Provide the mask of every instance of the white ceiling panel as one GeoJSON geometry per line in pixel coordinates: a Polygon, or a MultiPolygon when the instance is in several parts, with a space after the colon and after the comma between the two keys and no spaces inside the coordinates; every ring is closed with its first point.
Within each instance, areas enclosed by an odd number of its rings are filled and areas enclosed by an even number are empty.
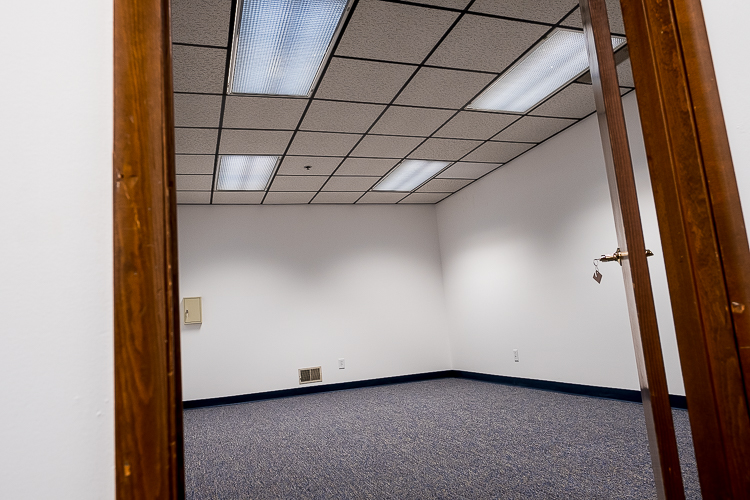
{"type": "Polygon", "coordinates": [[[307,204],[315,196],[316,192],[269,192],[264,200],[263,204],[307,204]]]}
{"type": "Polygon", "coordinates": [[[452,193],[464,187],[473,181],[472,180],[454,179],[431,179],[416,191],[420,192],[443,193],[452,193]]]}
{"type": "Polygon", "coordinates": [[[176,155],[176,174],[212,174],[214,169],[215,155],[211,154],[212,155],[176,155]]]}
{"type": "Polygon", "coordinates": [[[371,191],[366,193],[357,203],[360,204],[389,204],[396,203],[405,197],[408,193],[394,192],[377,192],[371,191]]]}
{"type": "Polygon", "coordinates": [[[401,201],[400,200],[400,204],[408,203],[412,203],[433,204],[438,202],[450,195],[452,193],[424,193],[416,192],[418,193],[413,193],[408,196],[401,201]]]}
{"type": "Polygon", "coordinates": [[[385,105],[380,105],[331,101],[324,101],[314,100],[310,105],[300,129],[305,130],[311,130],[337,132],[354,132],[365,133],[384,109],[385,105]]]}
{"type": "Polygon", "coordinates": [[[409,155],[409,158],[433,160],[456,161],[481,144],[483,141],[450,139],[430,138],[421,145],[414,152],[409,155]]]}
{"type": "MultiPolygon", "coordinates": [[[[611,33],[625,34],[624,22],[623,22],[619,0],[606,0],[607,9],[611,33]]],[[[574,27],[582,29],[582,24],[580,12],[580,9],[576,9],[572,14],[561,23],[564,26],[574,27]]]]}
{"type": "Polygon", "coordinates": [[[323,188],[322,191],[354,191],[363,192],[369,190],[381,177],[363,177],[345,176],[333,175],[328,181],[323,188]]]}
{"type": "Polygon", "coordinates": [[[531,144],[494,142],[487,142],[475,150],[464,159],[468,162],[490,162],[505,163],[534,146],[531,144]]]}
{"type": "Polygon", "coordinates": [[[632,68],[630,59],[628,58],[617,66],[618,80],[620,85],[628,87],[634,87],[634,81],[632,72],[632,68]]]}
{"type": "Polygon", "coordinates": [[[247,192],[231,192],[215,191],[213,198],[213,204],[260,204],[266,192],[259,191],[247,192]]]}
{"type": "Polygon", "coordinates": [[[232,0],[171,0],[172,41],[176,43],[182,43],[204,45],[222,46],[226,47],[228,42],[231,6],[232,0]]]}
{"type": "Polygon", "coordinates": [[[317,156],[345,156],[362,136],[357,134],[345,134],[310,132],[298,132],[293,140],[288,153],[294,155],[317,156]]]}
{"type": "Polygon", "coordinates": [[[312,201],[313,204],[325,203],[334,204],[353,204],[364,193],[360,192],[319,192],[312,201]]]}
{"type": "Polygon", "coordinates": [[[226,97],[223,126],[230,128],[247,128],[293,130],[296,128],[307,104],[308,99],[240,96],[230,96],[226,97]]]}
{"type": "Polygon", "coordinates": [[[454,12],[396,3],[382,2],[378,0],[360,0],[356,7],[346,30],[336,51],[336,55],[420,64],[459,14],[454,12]]]}
{"type": "Polygon", "coordinates": [[[582,118],[596,111],[593,90],[591,85],[572,83],[531,111],[529,114],[555,117],[582,118]]]}
{"type": "Polygon", "coordinates": [[[206,192],[186,191],[182,192],[178,191],[176,195],[176,200],[178,205],[189,204],[209,204],[211,197],[211,192],[206,192]]]}
{"type": "Polygon", "coordinates": [[[522,118],[495,136],[493,140],[505,141],[530,142],[541,142],[577,121],[572,119],[551,118],[527,116],[522,118]]]}
{"type": "Polygon", "coordinates": [[[430,135],[447,120],[453,115],[454,111],[437,109],[391,106],[386,111],[372,128],[371,132],[377,134],[398,135],[419,136],[426,137],[430,135]]]}
{"type": "Polygon", "coordinates": [[[287,191],[291,192],[296,191],[318,191],[323,185],[328,178],[328,176],[312,176],[308,175],[298,176],[288,176],[276,175],[270,187],[270,191],[287,191]]]}
{"type": "Polygon", "coordinates": [[[380,176],[384,175],[394,167],[400,160],[394,159],[360,158],[347,158],[341,165],[335,174],[342,175],[380,176]]]}
{"type": "Polygon", "coordinates": [[[223,129],[221,139],[220,154],[257,155],[279,155],[283,154],[294,132],[288,131],[242,130],[235,130],[223,129]]]}
{"type": "Polygon", "coordinates": [[[500,16],[549,23],[554,24],[558,22],[579,4],[578,0],[548,0],[540,1],[534,0],[530,1],[526,0],[476,0],[469,11],[480,12],[500,16]]]}
{"type": "Polygon", "coordinates": [[[462,9],[468,4],[470,0],[413,0],[413,3],[449,8],[458,9],[462,9]]]}
{"type": "Polygon", "coordinates": [[[339,165],[344,157],[320,157],[298,156],[285,156],[278,170],[278,175],[330,175],[339,165]],[[307,165],[311,168],[306,169],[307,165]]]}
{"type": "Polygon", "coordinates": [[[216,150],[216,144],[218,133],[218,129],[201,129],[175,128],[175,149],[177,154],[215,154],[216,150]]]}
{"type": "Polygon", "coordinates": [[[214,95],[190,94],[174,94],[174,112],[175,126],[180,127],[218,127],[221,113],[222,96],[214,95]]]}
{"type": "Polygon", "coordinates": [[[176,189],[179,191],[210,191],[212,188],[213,175],[176,175],[176,189]]]}
{"type": "Polygon", "coordinates": [[[459,109],[468,103],[494,79],[495,75],[462,71],[422,67],[396,100],[395,104],[459,109]]]}
{"type": "Polygon", "coordinates": [[[550,28],[546,26],[468,14],[464,16],[428,60],[428,64],[456,68],[489,71],[499,73],[503,71],[540,38],[550,28]]]}
{"type": "Polygon", "coordinates": [[[406,155],[425,139],[414,137],[392,136],[381,136],[369,135],[364,137],[351,154],[354,157],[396,158],[402,158],[406,155]]]}
{"type": "Polygon", "coordinates": [[[505,114],[465,111],[461,111],[439,130],[434,137],[461,138],[486,140],[493,136],[519,118],[519,116],[505,114]]]}
{"type": "Polygon", "coordinates": [[[333,57],[315,96],[316,98],[381,103],[389,103],[415,70],[416,66],[347,59],[333,57]]]}
{"type": "Polygon", "coordinates": [[[437,178],[476,179],[486,174],[499,167],[501,164],[483,163],[457,162],[439,174],[437,178]]]}
{"type": "Polygon", "coordinates": [[[173,45],[173,84],[175,92],[212,93],[222,93],[224,88],[225,67],[227,50],[193,46],[173,45]]]}

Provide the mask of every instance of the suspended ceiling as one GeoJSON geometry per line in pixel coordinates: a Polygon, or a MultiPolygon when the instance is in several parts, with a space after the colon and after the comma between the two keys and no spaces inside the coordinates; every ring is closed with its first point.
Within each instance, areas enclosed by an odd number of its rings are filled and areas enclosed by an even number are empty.
{"type": "MultiPolygon", "coordinates": [[[[467,110],[466,106],[502,73],[557,26],[582,29],[577,0],[424,0],[420,1],[364,0],[357,1],[311,99],[228,95],[226,91],[232,10],[232,0],[172,0],[175,123],[178,204],[290,204],[437,203],[596,111],[592,88],[585,78],[574,81],[523,115],[467,110]],[[219,154],[281,155],[281,163],[266,192],[225,192],[213,190],[219,154]],[[371,188],[404,158],[457,162],[411,193],[377,192],[371,188]]],[[[625,35],[617,0],[607,1],[613,34],[625,35]]],[[[634,88],[628,59],[617,67],[623,94],[634,88]]]]}

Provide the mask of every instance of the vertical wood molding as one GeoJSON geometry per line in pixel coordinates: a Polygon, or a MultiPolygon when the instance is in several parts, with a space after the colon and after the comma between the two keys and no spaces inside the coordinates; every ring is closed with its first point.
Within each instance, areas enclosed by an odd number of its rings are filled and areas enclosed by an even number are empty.
{"type": "Polygon", "coordinates": [[[179,352],[179,302],[177,290],[177,253],[173,113],[169,0],[114,0],[115,37],[114,42],[114,270],[116,493],[118,499],[175,499],[184,497],[182,417],[179,352]]]}
{"type": "Polygon", "coordinates": [[[741,357],[748,349],[748,296],[750,257],[734,173],[699,0],[621,0],[624,21],[630,44],[630,52],[667,273],[676,332],[702,491],[706,498],[747,498],[750,494],[750,422],[746,389],[748,370],[747,359],[743,376],[741,357]],[[732,301],[745,306],[745,312],[732,312],[732,301]]]}

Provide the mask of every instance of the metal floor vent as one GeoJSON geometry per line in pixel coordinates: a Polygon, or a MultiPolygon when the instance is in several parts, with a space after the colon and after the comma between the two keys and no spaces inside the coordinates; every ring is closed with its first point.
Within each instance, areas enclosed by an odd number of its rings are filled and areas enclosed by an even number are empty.
{"type": "Polygon", "coordinates": [[[322,367],[314,367],[312,368],[299,369],[299,383],[302,384],[322,381],[322,367]]]}

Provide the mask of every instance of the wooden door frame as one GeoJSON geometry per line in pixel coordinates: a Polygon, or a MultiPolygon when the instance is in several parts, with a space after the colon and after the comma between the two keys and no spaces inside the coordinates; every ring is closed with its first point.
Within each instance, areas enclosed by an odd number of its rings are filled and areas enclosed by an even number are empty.
{"type": "MultiPolygon", "coordinates": [[[[750,384],[750,278],[739,270],[750,269],[750,253],[699,0],[621,0],[627,32],[631,34],[630,53],[657,209],[701,484],[705,495],[743,498],[750,489],[750,422],[745,386],[750,384]]],[[[179,339],[180,325],[178,285],[174,134],[169,0],[114,0],[114,142],[113,163],[116,494],[118,499],[179,499],[184,497],[184,473],[179,339]]]]}

